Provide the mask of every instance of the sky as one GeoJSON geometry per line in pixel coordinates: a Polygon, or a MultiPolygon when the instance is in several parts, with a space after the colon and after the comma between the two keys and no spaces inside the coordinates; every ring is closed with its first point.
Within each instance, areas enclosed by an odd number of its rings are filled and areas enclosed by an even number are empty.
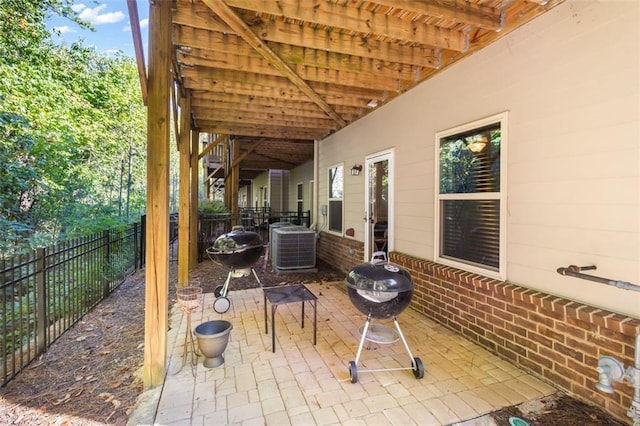
{"type": "MultiPolygon", "coordinates": [[[[110,55],[120,51],[127,56],[134,57],[135,54],[127,4],[127,0],[75,0],[73,8],[78,14],[81,19],[92,24],[96,31],[91,31],[80,27],[74,21],[56,16],[50,18],[47,22],[47,28],[52,31],[52,38],[55,42],[70,44],[80,39],[84,39],[84,46],[93,46],[99,54],[110,55]],[[54,29],[58,31],[59,35],[53,33],[54,29]]],[[[140,23],[144,52],[147,57],[148,37],[148,20],[149,4],[148,0],[137,0],[138,16],[140,23]]]]}

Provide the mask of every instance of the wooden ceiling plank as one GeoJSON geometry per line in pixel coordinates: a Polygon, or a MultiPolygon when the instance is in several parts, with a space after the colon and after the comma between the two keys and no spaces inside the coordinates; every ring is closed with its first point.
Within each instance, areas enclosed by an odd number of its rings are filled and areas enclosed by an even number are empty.
{"type": "MultiPolygon", "coordinates": [[[[322,68],[293,64],[292,69],[302,78],[306,81],[325,82],[340,82],[345,85],[356,87],[370,88],[374,87],[379,90],[396,91],[399,85],[398,79],[383,77],[377,74],[367,74],[333,70],[322,68]]],[[[279,72],[269,65],[267,60],[225,53],[220,53],[215,60],[204,60],[190,56],[187,60],[189,65],[186,69],[191,70],[215,76],[221,70],[227,71],[257,73],[261,75],[282,76],[279,72]]]]}
{"type": "MultiPolygon", "coordinates": [[[[337,53],[304,48],[294,46],[276,45],[270,47],[286,62],[291,65],[306,66],[358,74],[369,75],[392,79],[413,80],[423,67],[413,65],[368,58],[359,57],[337,53]]],[[[189,52],[178,51],[179,62],[189,65],[199,65],[216,67],[222,61],[226,61],[225,55],[236,55],[241,57],[244,62],[255,58],[237,54],[237,52],[230,53],[213,50],[199,49],[194,48],[189,52]]],[[[435,68],[438,64],[434,64],[431,68],[435,68]]]]}
{"type": "Polygon", "coordinates": [[[241,161],[254,151],[257,148],[267,140],[263,138],[257,141],[257,142],[244,152],[239,155],[237,159],[234,159],[233,163],[231,167],[235,167],[239,165],[241,161]]]}
{"type": "Polygon", "coordinates": [[[203,118],[214,117],[216,120],[225,121],[237,120],[239,122],[268,122],[272,124],[282,123],[282,125],[289,125],[295,127],[299,127],[305,125],[309,127],[335,129],[335,123],[331,120],[327,118],[307,117],[295,114],[284,115],[252,111],[236,111],[224,108],[215,109],[199,107],[196,114],[196,118],[203,118]]]}
{"type": "MultiPolygon", "coordinates": [[[[347,7],[330,2],[314,2],[313,7],[303,5],[297,0],[279,0],[275,2],[271,0],[225,0],[229,6],[254,12],[270,14],[276,16],[284,16],[288,18],[318,24],[332,28],[338,28],[359,33],[363,35],[380,35],[400,40],[459,51],[464,51],[466,47],[466,38],[463,32],[407,20],[385,14],[354,7],[347,7]]],[[[498,19],[500,14],[498,10],[498,19]]]]}
{"type": "MultiPolygon", "coordinates": [[[[451,0],[445,0],[431,1],[427,2],[418,0],[369,0],[373,2],[396,9],[407,10],[434,17],[489,30],[497,31],[502,28],[501,10],[467,1],[463,2],[451,0]]],[[[545,1],[543,0],[533,0],[536,1],[545,1]]]]}
{"type": "MultiPolygon", "coordinates": [[[[387,41],[376,40],[372,38],[364,39],[360,37],[352,38],[346,35],[334,34],[286,23],[276,22],[260,23],[253,28],[274,52],[285,60],[282,50],[296,51],[293,47],[310,50],[319,50],[325,52],[378,60],[387,63],[394,63],[433,68],[439,67],[440,49],[419,45],[400,45],[387,41]],[[298,33],[297,38],[290,35],[298,33]]],[[[241,38],[234,33],[225,33],[210,29],[205,29],[182,25],[174,25],[175,43],[179,45],[194,48],[206,49],[251,56],[260,56],[245,43],[239,42],[241,38]]],[[[301,62],[293,57],[286,61],[292,63],[301,62]]]]}
{"type": "MultiPolygon", "coordinates": [[[[355,36],[306,27],[302,27],[291,23],[274,21],[260,23],[251,28],[267,42],[285,45],[292,45],[326,51],[362,57],[423,66],[436,67],[439,48],[435,48],[430,45],[418,44],[400,44],[374,37],[355,36]],[[290,37],[293,30],[297,37],[290,37]]],[[[464,51],[457,49],[450,49],[457,51],[464,51]]]]}
{"type": "Polygon", "coordinates": [[[285,128],[266,128],[258,126],[247,127],[238,125],[234,123],[233,125],[223,125],[219,123],[211,121],[202,121],[201,129],[205,132],[214,133],[222,133],[232,135],[242,135],[260,137],[276,137],[281,138],[304,139],[312,140],[317,139],[321,139],[324,133],[304,131],[306,132],[295,131],[285,128]]]}
{"type": "MultiPolygon", "coordinates": [[[[315,104],[307,101],[290,101],[277,98],[242,95],[222,95],[218,93],[210,92],[194,91],[192,94],[192,105],[197,107],[204,106],[214,106],[220,104],[224,107],[227,105],[239,105],[246,110],[264,110],[276,113],[283,110],[295,110],[310,114],[320,111],[315,104]]],[[[334,105],[333,107],[339,114],[356,114],[360,111],[358,107],[354,107],[339,105],[334,105]]],[[[322,115],[313,115],[317,117],[326,116],[322,111],[322,115]]]]}
{"type": "Polygon", "coordinates": [[[250,30],[247,26],[223,0],[202,0],[205,4],[219,16],[247,42],[257,51],[262,55],[275,67],[279,70],[304,93],[341,126],[345,126],[347,124],[320,96],[258,37],[250,30]]]}

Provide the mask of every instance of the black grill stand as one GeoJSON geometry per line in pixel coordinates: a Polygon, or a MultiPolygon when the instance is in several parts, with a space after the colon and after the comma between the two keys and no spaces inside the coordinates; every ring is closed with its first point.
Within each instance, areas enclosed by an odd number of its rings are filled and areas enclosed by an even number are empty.
{"type": "MultiPolygon", "coordinates": [[[[398,323],[396,316],[392,316],[398,334],[406,349],[411,361],[411,367],[403,368],[374,369],[360,370],[360,372],[392,371],[405,370],[412,370],[414,375],[418,379],[424,378],[424,367],[422,361],[417,357],[413,357],[411,351],[398,323]]],[[[349,361],[349,370],[351,383],[356,383],[358,380],[358,371],[357,367],[368,331],[371,323],[371,315],[369,315],[364,326],[356,356],[356,361],[349,361]]],[[[385,343],[393,343],[392,341],[384,342],[385,343]]],[[[383,343],[379,341],[376,343],[383,343]]]]}

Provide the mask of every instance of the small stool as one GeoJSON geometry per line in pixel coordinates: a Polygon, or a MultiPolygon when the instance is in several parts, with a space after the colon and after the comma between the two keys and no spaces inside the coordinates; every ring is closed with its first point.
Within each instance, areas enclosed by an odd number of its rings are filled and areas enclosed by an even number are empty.
{"type": "Polygon", "coordinates": [[[297,284],[293,285],[263,288],[264,300],[265,334],[268,334],[267,315],[267,299],[271,305],[272,346],[272,352],[275,353],[275,312],[278,305],[301,302],[302,306],[301,318],[301,327],[304,328],[304,305],[306,301],[313,302],[314,316],[314,335],[313,344],[316,345],[317,339],[317,297],[307,288],[302,284],[297,284]]]}

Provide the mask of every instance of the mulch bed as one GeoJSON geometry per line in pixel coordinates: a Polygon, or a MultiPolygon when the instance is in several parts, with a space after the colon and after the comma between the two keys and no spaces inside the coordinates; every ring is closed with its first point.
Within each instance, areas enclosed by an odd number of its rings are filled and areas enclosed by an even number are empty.
{"type": "MultiPolygon", "coordinates": [[[[4,388],[0,389],[0,425],[63,425],[67,426],[124,425],[136,405],[136,400],[143,390],[141,372],[143,359],[144,321],[144,271],[140,271],[130,277],[109,297],[54,343],[48,351],[33,362],[4,388]]],[[[492,414],[498,425],[509,425],[509,417],[515,416],[525,419],[532,425],[622,425],[601,411],[568,397],[563,396],[540,413],[525,418],[517,407],[509,407],[492,414]]],[[[269,265],[264,265],[261,258],[255,269],[263,286],[343,280],[345,275],[320,262],[317,272],[293,273],[275,273],[269,265]]],[[[200,283],[205,293],[213,292],[216,287],[223,284],[229,268],[206,259],[190,275],[190,283],[200,283]]],[[[255,278],[251,275],[247,277],[232,278],[229,291],[258,287],[255,278]]],[[[170,305],[175,304],[176,267],[172,265],[170,272],[170,305]]]]}

